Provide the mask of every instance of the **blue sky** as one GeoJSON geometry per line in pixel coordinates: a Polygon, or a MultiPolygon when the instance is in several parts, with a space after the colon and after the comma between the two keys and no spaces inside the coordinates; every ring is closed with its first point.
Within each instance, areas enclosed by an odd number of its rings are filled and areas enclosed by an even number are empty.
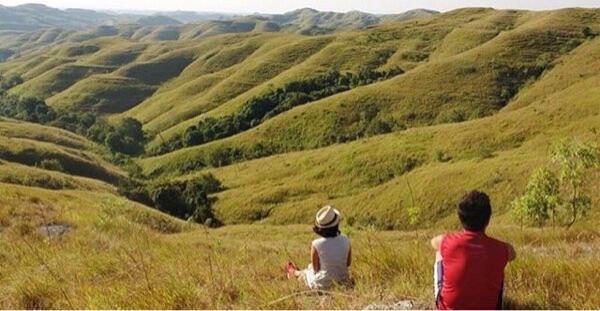
{"type": "Polygon", "coordinates": [[[305,7],[310,7],[321,10],[345,12],[352,10],[357,10],[374,13],[396,13],[416,8],[424,8],[445,11],[461,7],[486,7],[543,10],[570,7],[600,7],[600,0],[573,0],[569,1],[549,0],[498,0],[494,1],[486,0],[389,0],[124,0],[31,0],[27,1],[15,0],[0,0],[0,4],[9,6],[32,2],[41,3],[54,7],[67,8],[113,9],[124,10],[160,10],[164,11],[179,10],[227,12],[240,13],[251,13],[255,12],[268,13],[279,13],[305,7]]]}

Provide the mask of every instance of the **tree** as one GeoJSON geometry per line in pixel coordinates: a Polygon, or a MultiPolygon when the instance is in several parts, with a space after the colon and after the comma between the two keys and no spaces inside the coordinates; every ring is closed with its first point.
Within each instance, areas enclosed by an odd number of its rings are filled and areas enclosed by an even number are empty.
{"type": "Polygon", "coordinates": [[[558,207],[560,203],[559,188],[559,181],[555,174],[547,169],[543,168],[539,168],[534,173],[528,182],[526,190],[524,194],[512,202],[513,210],[513,215],[521,224],[529,222],[541,227],[551,218],[554,226],[558,207]]]}
{"type": "Polygon", "coordinates": [[[133,118],[128,117],[123,119],[116,127],[116,131],[126,137],[130,137],[132,140],[137,141],[144,142],[145,138],[145,134],[142,128],[141,122],[133,118]]]}
{"type": "Polygon", "coordinates": [[[560,166],[559,172],[559,176],[561,184],[565,189],[567,193],[564,207],[568,210],[570,217],[566,225],[570,227],[576,222],[579,216],[585,216],[591,207],[591,198],[585,191],[585,183],[586,171],[591,168],[599,166],[600,158],[598,148],[595,144],[576,142],[565,140],[561,140],[555,148],[552,154],[552,161],[560,166]]]}
{"type": "Polygon", "coordinates": [[[212,203],[208,197],[206,188],[204,184],[201,180],[193,180],[187,182],[183,194],[184,199],[185,198],[185,202],[188,208],[189,214],[185,216],[198,223],[205,223],[209,219],[214,219],[214,216],[212,212],[212,203]]]}
{"type": "Polygon", "coordinates": [[[105,135],[104,143],[113,151],[129,155],[138,155],[144,151],[145,135],[141,124],[138,120],[131,118],[125,118],[114,128],[106,126],[102,127],[94,128],[93,132],[89,132],[93,137],[100,138],[105,135]]]}
{"type": "Polygon", "coordinates": [[[112,151],[121,152],[123,149],[123,137],[119,134],[115,132],[108,134],[105,139],[104,144],[109,147],[112,151]]]}
{"type": "Polygon", "coordinates": [[[47,123],[55,118],[55,114],[53,110],[48,107],[44,101],[38,98],[30,97],[24,97],[19,99],[16,107],[17,113],[16,117],[23,120],[31,122],[43,123],[47,123]]]}
{"type": "Polygon", "coordinates": [[[19,75],[15,74],[11,74],[7,76],[0,79],[0,89],[8,90],[24,82],[23,78],[19,75]]]}
{"type": "Polygon", "coordinates": [[[192,127],[187,128],[183,136],[183,144],[186,146],[193,146],[197,145],[202,144],[203,140],[203,136],[201,132],[198,130],[196,126],[192,126],[192,127]]]}
{"type": "Polygon", "coordinates": [[[209,197],[209,195],[222,189],[220,181],[211,174],[207,174],[199,177],[182,182],[170,182],[156,186],[151,193],[151,198],[155,207],[162,211],[179,218],[205,224],[212,227],[222,224],[215,216],[212,209],[214,199],[209,197]]]}
{"type": "Polygon", "coordinates": [[[156,188],[151,194],[152,201],[153,201],[156,208],[164,212],[180,218],[185,218],[187,210],[185,205],[181,198],[181,190],[177,186],[168,184],[166,185],[162,185],[156,188]]]}
{"type": "Polygon", "coordinates": [[[542,227],[551,218],[553,226],[559,219],[568,229],[576,222],[580,216],[585,216],[591,207],[591,199],[586,190],[587,169],[600,166],[600,154],[596,143],[584,143],[565,140],[561,140],[553,150],[551,158],[553,163],[558,164],[558,175],[545,168],[538,168],[530,179],[524,194],[513,201],[513,215],[520,223],[530,222],[542,227]]]}

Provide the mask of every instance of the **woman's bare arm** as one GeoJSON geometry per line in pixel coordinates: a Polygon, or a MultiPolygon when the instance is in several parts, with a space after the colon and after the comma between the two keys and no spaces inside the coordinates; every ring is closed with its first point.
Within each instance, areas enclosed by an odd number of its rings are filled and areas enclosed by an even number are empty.
{"type": "Polygon", "coordinates": [[[319,256],[317,250],[313,247],[311,247],[311,261],[314,272],[316,272],[320,271],[320,263],[319,256]]]}

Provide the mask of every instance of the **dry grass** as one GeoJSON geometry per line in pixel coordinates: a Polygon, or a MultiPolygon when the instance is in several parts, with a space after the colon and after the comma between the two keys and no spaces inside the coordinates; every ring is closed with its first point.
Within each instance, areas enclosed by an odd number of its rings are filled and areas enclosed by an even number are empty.
{"type": "MultiPolygon", "coordinates": [[[[432,252],[427,240],[439,230],[424,230],[409,232],[384,232],[343,228],[352,240],[355,257],[351,272],[355,282],[355,288],[335,288],[326,296],[308,292],[299,283],[285,279],[281,264],[289,258],[303,266],[307,263],[309,242],[313,237],[309,226],[234,226],[211,230],[179,221],[110,195],[66,191],[54,192],[0,184],[0,223],[3,233],[0,239],[0,274],[2,278],[0,306],[4,308],[94,308],[225,309],[229,308],[328,309],[358,309],[373,303],[392,303],[402,299],[411,299],[420,308],[432,308],[432,252]],[[70,227],[69,231],[56,237],[38,229],[42,224],[62,224],[70,227]]],[[[600,277],[595,271],[600,250],[600,235],[593,226],[582,225],[574,230],[524,230],[492,224],[491,234],[516,244],[519,258],[507,268],[507,300],[511,308],[597,308],[600,304],[597,287],[600,277]]]]}

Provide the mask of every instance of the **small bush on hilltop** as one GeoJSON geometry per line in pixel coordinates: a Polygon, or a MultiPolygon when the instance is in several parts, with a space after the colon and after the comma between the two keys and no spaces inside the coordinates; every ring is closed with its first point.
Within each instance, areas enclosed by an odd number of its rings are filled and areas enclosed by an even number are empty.
{"type": "Polygon", "coordinates": [[[58,171],[60,172],[64,171],[63,167],[58,159],[45,159],[41,161],[40,160],[39,166],[40,168],[48,170],[58,171]]]}
{"type": "Polygon", "coordinates": [[[552,162],[559,165],[558,174],[545,168],[539,168],[531,177],[524,194],[513,201],[513,216],[521,223],[532,223],[538,226],[544,226],[550,218],[553,226],[559,221],[569,229],[581,216],[585,216],[591,207],[591,197],[586,191],[586,181],[587,171],[591,168],[600,166],[600,152],[597,145],[593,143],[585,143],[561,140],[554,149],[552,153],[552,162]]]}

